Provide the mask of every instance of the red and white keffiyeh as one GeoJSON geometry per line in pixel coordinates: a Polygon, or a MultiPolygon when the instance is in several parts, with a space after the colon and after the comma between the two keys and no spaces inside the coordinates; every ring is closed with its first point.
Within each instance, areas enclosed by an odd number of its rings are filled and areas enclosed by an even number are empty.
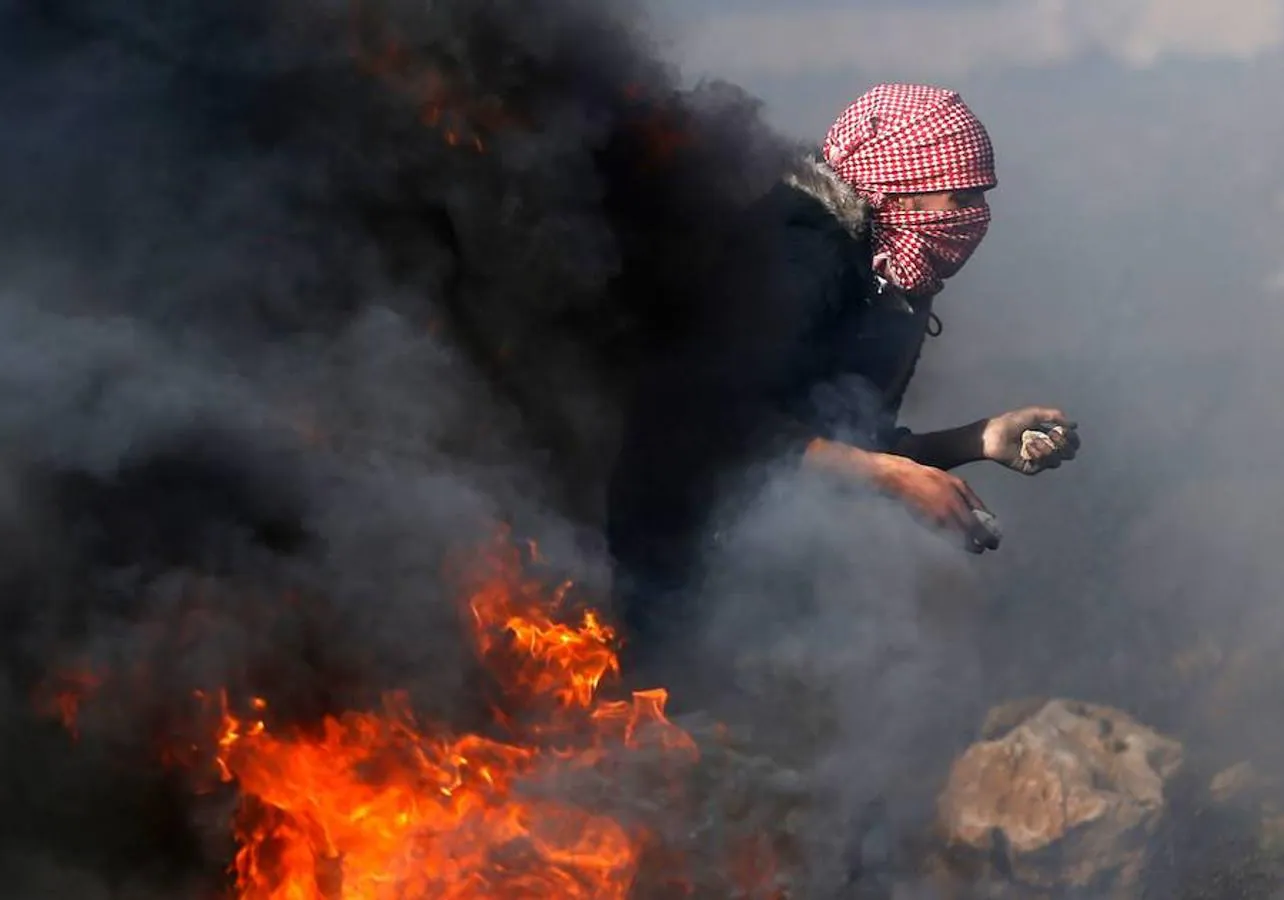
{"type": "Polygon", "coordinates": [[[881,275],[914,296],[938,293],[944,280],[957,272],[984,238],[991,218],[988,206],[936,211],[904,210],[892,199],[899,195],[994,188],[997,183],[992,145],[986,130],[956,92],[926,85],[885,84],[875,87],[849,106],[832,125],[822,147],[826,163],[844,180],[870,201],[873,207],[874,265],[881,275]]]}

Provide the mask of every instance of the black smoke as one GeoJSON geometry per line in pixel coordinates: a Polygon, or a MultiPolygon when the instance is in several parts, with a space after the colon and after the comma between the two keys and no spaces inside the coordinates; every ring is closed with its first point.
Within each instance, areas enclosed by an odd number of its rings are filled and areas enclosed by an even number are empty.
{"type": "Polygon", "coordinates": [[[405,687],[428,713],[466,719],[476,685],[444,560],[507,522],[602,587],[601,504],[626,399],[679,335],[750,308],[756,273],[729,261],[746,257],[736,214],[774,179],[791,149],[761,124],[754,100],[728,84],[687,89],[655,53],[631,4],[581,1],[301,2],[152,3],[148,0],[11,2],[0,9],[0,480],[0,644],[3,648],[0,869],[13,873],[13,896],[130,896],[220,868],[227,847],[169,775],[138,763],[173,732],[192,691],[216,685],[262,694],[303,721],[405,687]],[[78,743],[40,715],[31,698],[61,674],[83,668],[105,675],[110,701],[83,708],[78,743]]]}

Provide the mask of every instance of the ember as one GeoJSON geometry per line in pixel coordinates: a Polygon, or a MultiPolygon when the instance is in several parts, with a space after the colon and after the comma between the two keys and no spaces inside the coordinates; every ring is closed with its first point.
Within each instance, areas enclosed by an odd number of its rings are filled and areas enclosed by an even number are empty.
{"type": "Polygon", "coordinates": [[[102,684],[102,677],[87,668],[69,670],[53,679],[46,689],[38,693],[35,699],[35,706],[44,714],[57,717],[63,725],[74,737],[78,737],[77,719],[82,703],[94,694],[102,684]]]}
{"type": "Polygon", "coordinates": [[[360,70],[375,78],[399,95],[410,100],[419,108],[421,124],[438,130],[449,147],[465,146],[480,154],[486,150],[483,136],[519,124],[518,118],[507,112],[494,96],[474,98],[432,65],[408,52],[400,40],[374,10],[357,0],[351,3],[351,54],[360,70]]]}

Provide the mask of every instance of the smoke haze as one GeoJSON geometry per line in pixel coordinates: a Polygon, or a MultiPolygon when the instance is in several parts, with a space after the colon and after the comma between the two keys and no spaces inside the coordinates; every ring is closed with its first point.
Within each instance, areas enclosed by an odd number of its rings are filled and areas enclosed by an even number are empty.
{"type": "Polygon", "coordinates": [[[0,149],[0,213],[6,234],[0,289],[4,561],[3,791],[7,807],[0,856],[17,897],[124,891],[222,868],[229,860],[217,810],[205,817],[176,799],[173,778],[137,766],[198,688],[260,693],[296,721],[371,704],[384,689],[407,689],[425,714],[464,724],[482,712],[446,564],[506,522],[581,580],[603,589],[599,500],[630,368],[647,349],[649,323],[718,288],[700,262],[710,223],[772,180],[786,148],[758,122],[751,98],[716,85],[680,100],[674,75],[653,57],[627,6],[608,4],[295,4],[6,3],[0,13],[0,108],[8,124],[0,149]],[[83,710],[75,748],[35,723],[30,695],[53,673],[107,673],[111,700],[83,710]],[[691,137],[700,148],[675,167],[670,146],[691,137]]]}
{"type": "Polygon", "coordinates": [[[982,248],[936,303],[946,331],[929,345],[907,403],[905,423],[920,429],[945,426],[1029,403],[1058,405],[1080,421],[1086,450],[1073,465],[1030,481],[984,465],[961,472],[1000,517],[1007,536],[998,553],[957,564],[973,574],[981,604],[952,635],[978,652],[984,703],[1030,695],[1069,695],[1119,706],[1183,738],[1202,765],[1225,766],[1248,758],[1272,772],[1280,769],[1278,702],[1262,686],[1278,682],[1279,639],[1277,497],[1275,393],[1280,382],[1281,147],[1280,117],[1264,113],[1284,80],[1280,43],[1283,6],[1273,0],[1235,2],[1215,11],[1203,2],[1154,3],[1111,0],[1063,7],[979,2],[866,3],[841,7],[819,0],[796,4],[759,3],[728,10],[704,3],[669,9],[668,30],[688,72],[726,71],[767,102],[767,117],[790,134],[818,139],[844,105],[876,81],[898,79],[944,83],[959,90],[988,127],[996,145],[1000,187],[991,197],[995,222],[982,248]]]}
{"type": "MultiPolygon", "coordinates": [[[[605,588],[600,497],[630,387],[673,321],[749,307],[755,272],[727,267],[730,212],[768,185],[797,140],[814,142],[843,105],[876,79],[938,77],[940,56],[908,39],[863,64],[783,46],[769,20],[688,6],[651,32],[630,3],[388,3],[378,10],[341,3],[9,2],[0,4],[0,260],[0,571],[2,871],[13,872],[12,897],[151,897],[226,864],[219,811],[177,802],[175,785],[132,762],[194,688],[218,684],[262,693],[303,721],[405,687],[425,713],[461,721],[476,713],[476,678],[442,559],[508,521],[595,592],[605,588]],[[35,720],[30,693],[52,671],[83,666],[129,675],[109,706],[85,709],[79,743],[35,720]],[[727,66],[750,93],[716,82],[680,94],[699,71],[727,66]],[[766,97],[769,128],[751,95],[766,97]]],[[[1279,655],[1272,387],[1277,381],[1281,126],[1264,116],[1284,75],[1270,4],[1250,3],[1257,26],[1194,31],[1120,0],[1126,35],[1112,29],[1108,2],[1076,22],[1026,22],[1047,39],[1016,54],[955,52],[947,72],[994,135],[1002,180],[991,237],[938,304],[947,332],[930,344],[906,413],[911,426],[953,425],[1024,403],[1059,404],[1082,422],[1087,450],[1072,467],[1032,480],[989,470],[965,473],[1006,526],[1000,552],[967,559],[884,504],[840,501],[799,476],[783,475],[727,536],[729,563],[714,573],[700,645],[735,675],[726,711],[767,729],[832,800],[811,825],[817,885],[840,885],[869,800],[888,797],[891,826],[918,827],[939,777],[992,700],[1047,692],[1118,705],[1207,749],[1217,760],[1277,763],[1280,744],[1265,662],[1279,655]],[[1173,666],[1195,649],[1197,676],[1173,666]]],[[[993,12],[952,13],[918,2],[913,15],[987,30],[993,12]]],[[[884,7],[876,21],[896,35],[917,33],[884,7]]],[[[805,34],[813,4],[788,4],[805,34]]]]}

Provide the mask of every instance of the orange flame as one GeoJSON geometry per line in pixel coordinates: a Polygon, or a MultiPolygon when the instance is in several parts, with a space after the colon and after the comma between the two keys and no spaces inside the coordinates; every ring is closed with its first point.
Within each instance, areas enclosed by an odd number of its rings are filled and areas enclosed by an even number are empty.
{"type": "MultiPolygon", "coordinates": [[[[645,834],[567,801],[524,795],[522,783],[569,769],[596,765],[613,742],[630,748],[654,740],[683,760],[693,759],[695,743],[664,717],[664,690],[637,692],[631,701],[598,702],[596,690],[606,675],[618,672],[612,630],[587,611],[574,626],[560,620],[569,584],[546,596],[534,581],[523,581],[517,551],[497,544],[468,603],[479,654],[497,663],[506,695],[528,710],[547,703],[549,716],[522,739],[501,741],[474,734],[453,736],[419,726],[404,694],[388,694],[383,711],[326,718],[320,735],[275,735],[260,717],[240,718],[223,708],[216,761],[224,779],[235,783],[244,801],[237,819],[236,893],[241,900],[361,900],[539,898],[625,900],[633,883],[645,834]],[[556,750],[547,745],[550,737],[564,744],[556,750]]],[[[267,712],[263,700],[255,700],[256,714],[267,712]]]]}
{"type": "MultiPolygon", "coordinates": [[[[604,785],[637,780],[625,767],[645,758],[647,804],[680,816],[687,812],[684,775],[700,756],[692,737],[665,717],[667,692],[659,687],[614,700],[601,698],[600,687],[619,674],[615,632],[592,610],[576,607],[569,581],[553,587],[528,572],[538,548],[521,553],[505,531],[463,568],[464,616],[480,659],[497,683],[500,699],[495,724],[487,733],[461,733],[417,719],[407,693],[386,693],[381,708],[326,717],[314,731],[272,725],[273,708],[261,696],[234,703],[226,690],[194,693],[200,710],[195,731],[174,732],[161,754],[163,764],[215,775],[240,801],[231,826],[237,848],[231,867],[239,900],[628,900],[645,860],[645,884],[679,897],[692,893],[685,850],[668,846],[641,821],[602,808],[619,802],[583,796],[565,786],[581,778],[604,785]]],[[[782,900],[784,893],[774,889],[775,861],[769,841],[731,846],[724,867],[746,895],[782,900]]],[[[104,679],[81,672],[55,680],[49,693],[58,701],[45,707],[74,732],[76,710],[104,679]]],[[[212,779],[197,779],[196,792],[206,793],[212,779]]]]}
{"type": "Polygon", "coordinates": [[[103,677],[86,667],[70,670],[61,674],[44,690],[36,695],[35,701],[37,709],[43,713],[57,718],[65,729],[74,737],[79,737],[78,718],[82,704],[96,692],[103,684],[103,677]]]}

